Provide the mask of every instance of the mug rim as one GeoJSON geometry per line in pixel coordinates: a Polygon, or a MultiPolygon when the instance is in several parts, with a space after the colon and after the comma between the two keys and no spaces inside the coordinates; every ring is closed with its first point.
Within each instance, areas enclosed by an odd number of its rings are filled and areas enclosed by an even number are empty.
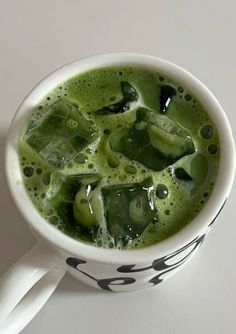
{"type": "Polygon", "coordinates": [[[190,242],[197,237],[205,233],[211,222],[217,217],[229,194],[233,181],[235,170],[235,152],[233,138],[229,123],[223,109],[215,97],[207,87],[189,72],[181,67],[163,59],[152,56],[136,53],[105,53],[76,60],[57,69],[40,81],[25,98],[17,110],[10,126],[6,142],[5,159],[5,168],[8,184],[13,200],[24,219],[36,235],[57,248],[72,255],[96,262],[101,262],[109,264],[136,264],[148,262],[176,251],[190,242]],[[199,102],[203,105],[213,120],[218,131],[221,150],[217,177],[215,186],[211,195],[203,208],[189,224],[178,232],[163,241],[137,249],[124,250],[99,248],[68,236],[46,221],[35,208],[27,193],[22,180],[17,150],[17,144],[19,136],[26,119],[33,107],[39,103],[43,96],[64,81],[86,71],[101,67],[116,66],[116,65],[139,66],[165,75],[181,84],[194,94],[199,102]]]}

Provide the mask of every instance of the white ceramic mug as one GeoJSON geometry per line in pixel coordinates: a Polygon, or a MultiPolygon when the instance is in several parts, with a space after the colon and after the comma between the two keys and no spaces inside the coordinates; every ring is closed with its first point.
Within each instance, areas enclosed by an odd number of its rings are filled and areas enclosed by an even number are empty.
{"type": "Polygon", "coordinates": [[[14,118],[9,131],[6,147],[6,174],[11,193],[16,205],[27,223],[39,241],[34,248],[10,268],[0,281],[0,333],[13,333],[19,331],[28,323],[44,304],[56,287],[66,271],[87,284],[107,290],[118,291],[126,291],[140,289],[158,284],[175,272],[192,256],[201,244],[221,210],[229,194],[233,181],[235,169],[235,154],[233,140],[230,127],[224,111],[213,95],[199,80],[183,69],[166,61],[153,57],[145,55],[125,53],[116,53],[94,56],[73,62],[57,70],[39,83],[25,99],[19,108],[14,118]],[[204,106],[214,121],[219,133],[221,152],[220,162],[218,175],[214,190],[205,206],[192,222],[179,232],[167,239],[159,243],[139,249],[129,250],[107,249],[97,248],[81,241],[75,240],[64,234],[46,221],[35,208],[26,191],[22,180],[17,150],[17,143],[21,130],[33,108],[50,91],[61,82],[88,70],[111,65],[129,65],[138,66],[155,71],[174,79],[194,94],[199,102],[204,106]]]}

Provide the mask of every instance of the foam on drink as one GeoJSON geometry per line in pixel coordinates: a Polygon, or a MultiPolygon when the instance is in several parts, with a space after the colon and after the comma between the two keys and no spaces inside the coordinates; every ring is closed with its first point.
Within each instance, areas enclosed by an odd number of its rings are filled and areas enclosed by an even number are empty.
{"type": "MultiPolygon", "coordinates": [[[[163,75],[140,68],[128,67],[110,67],[86,72],[63,83],[47,94],[39,105],[35,107],[19,141],[19,155],[25,187],[33,203],[43,217],[49,222],[65,233],[77,239],[81,239],[100,247],[135,248],[149,245],[167,238],[180,230],[192,220],[204,206],[213,189],[217,174],[220,152],[218,134],[213,121],[191,92],[163,75]],[[173,138],[177,138],[179,147],[172,152],[172,146],[160,146],[158,141],[147,145],[148,150],[152,145],[161,150],[168,150],[171,163],[163,168],[151,169],[152,163],[143,158],[131,153],[122,149],[113,149],[111,144],[114,134],[126,133],[127,146],[132,137],[131,131],[152,136],[152,129],[159,139],[166,130],[171,134],[167,139],[172,144],[173,138]],[[133,225],[122,226],[121,234],[122,238],[117,237],[120,230],[109,222],[109,211],[114,210],[109,200],[109,196],[117,200],[114,190],[122,187],[121,196],[129,206],[124,206],[124,217],[131,213],[133,225]],[[75,182],[74,196],[67,195],[63,208],[67,211],[67,200],[70,208],[66,214],[60,212],[60,196],[57,198],[62,185],[70,182],[75,182]],[[51,108],[58,108],[57,101],[63,101],[63,105],[50,124],[46,130],[38,125],[46,121],[51,108]],[[142,108],[153,113],[157,112],[158,117],[153,120],[143,118],[136,122],[137,111],[142,108]],[[149,179],[150,198],[147,203],[147,193],[139,185],[149,179]],[[99,180],[92,181],[87,178],[73,178],[74,175],[99,175],[99,180]],[[149,223],[143,225],[143,206],[151,217],[149,223]],[[78,220],[84,215],[85,219],[91,219],[89,230],[78,220]],[[194,148],[190,142],[188,151],[182,149],[181,144],[185,145],[189,132],[194,148]],[[99,224],[92,224],[93,209],[99,224]],[[164,123],[169,120],[167,124],[155,129],[155,122],[164,123]],[[136,198],[132,194],[133,188],[137,193],[136,198]],[[81,125],[78,132],[78,121],[81,125]],[[128,232],[125,238],[125,228],[128,232]],[[73,204],[77,198],[77,205],[73,204]],[[179,126],[184,135],[180,133],[179,126]],[[91,216],[86,215],[90,212],[91,216]]],[[[145,147],[140,146],[146,155],[145,147]]]]}

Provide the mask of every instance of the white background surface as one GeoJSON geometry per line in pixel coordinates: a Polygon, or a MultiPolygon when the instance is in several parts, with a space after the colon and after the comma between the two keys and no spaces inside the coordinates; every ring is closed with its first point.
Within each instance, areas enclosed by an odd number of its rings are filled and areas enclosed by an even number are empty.
{"type": "MultiPolygon", "coordinates": [[[[235,17],[236,7],[234,0],[217,1],[213,0],[174,0],[170,1],[162,0],[99,0],[48,0],[34,1],[0,0],[0,171],[0,275],[15,261],[34,245],[36,241],[13,205],[6,184],[3,167],[4,140],[12,117],[23,98],[36,83],[54,69],[77,58],[98,53],[117,51],[141,52],[164,58],[182,66],[190,71],[207,85],[218,98],[230,121],[234,133],[236,129],[236,103],[235,99],[236,75],[236,21],[235,17]]],[[[55,333],[59,334],[88,333],[104,334],[108,333],[189,334],[199,333],[204,334],[236,334],[236,268],[235,264],[236,244],[235,200],[236,192],[234,185],[230,198],[212,231],[194,259],[178,273],[158,287],[134,293],[118,294],[107,293],[90,288],[68,276],[63,279],[56,291],[44,307],[29,325],[24,329],[23,334],[55,333]]]]}

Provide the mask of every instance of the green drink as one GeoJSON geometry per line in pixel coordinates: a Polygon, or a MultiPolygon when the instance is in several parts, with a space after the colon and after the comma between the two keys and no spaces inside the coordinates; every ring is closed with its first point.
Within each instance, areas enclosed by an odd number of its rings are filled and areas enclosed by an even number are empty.
{"type": "Polygon", "coordinates": [[[213,189],[217,174],[220,152],[219,141],[217,131],[207,112],[187,89],[160,74],[136,67],[122,67],[118,66],[93,70],[72,78],[57,87],[46,95],[39,105],[35,107],[19,141],[19,155],[24,183],[32,202],[45,219],[66,234],[97,246],[113,248],[136,248],[150,245],[170,237],[192,221],[205,204],[213,189]]]}

